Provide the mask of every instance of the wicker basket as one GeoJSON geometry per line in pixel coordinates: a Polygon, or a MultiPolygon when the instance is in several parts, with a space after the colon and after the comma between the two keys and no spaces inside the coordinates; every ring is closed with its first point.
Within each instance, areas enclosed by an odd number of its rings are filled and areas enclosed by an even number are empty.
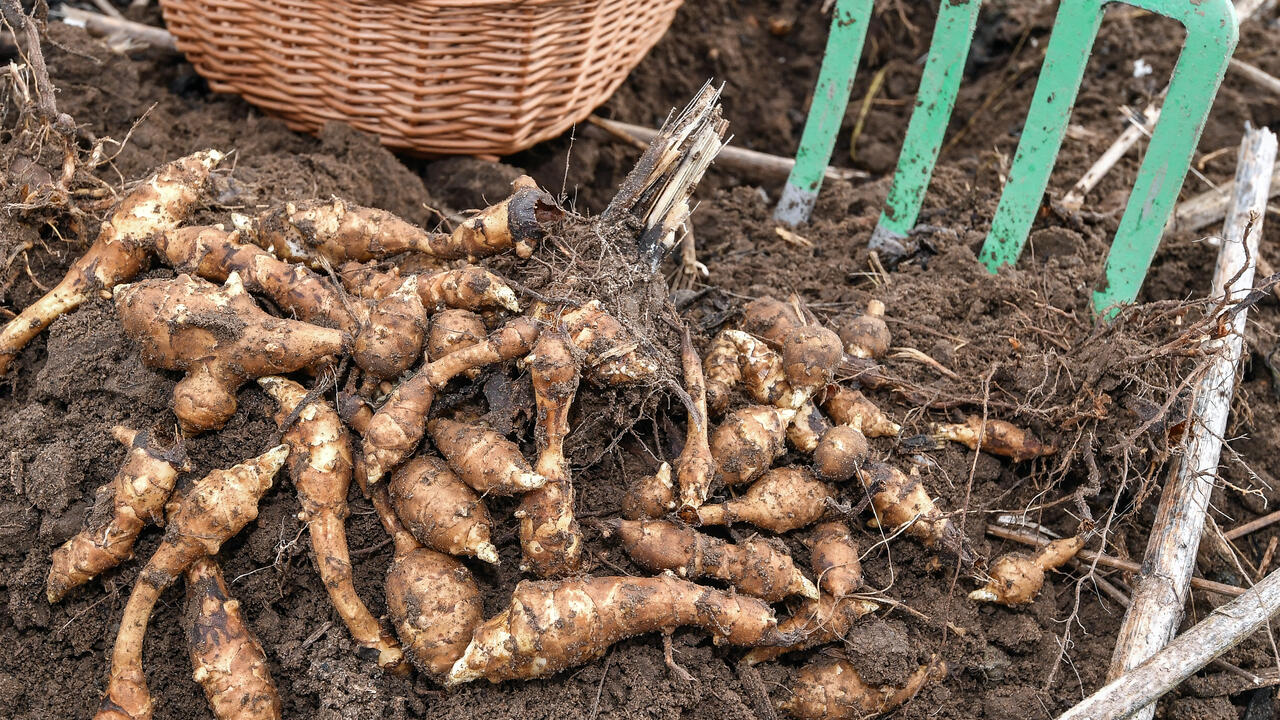
{"type": "Polygon", "coordinates": [[[179,47],[215,91],[239,94],[298,130],[314,132],[326,121],[337,120],[380,136],[387,146],[420,154],[500,155],[515,152],[561,133],[605,101],[669,26],[681,0],[247,0],[160,0],[165,20],[179,47]]]}

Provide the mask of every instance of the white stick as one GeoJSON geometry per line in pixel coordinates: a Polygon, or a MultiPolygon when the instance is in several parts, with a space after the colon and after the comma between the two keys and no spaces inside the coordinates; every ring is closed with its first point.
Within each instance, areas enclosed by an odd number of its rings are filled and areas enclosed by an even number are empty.
{"type": "MultiPolygon", "coordinates": [[[[1209,340],[1207,350],[1216,353],[1204,378],[1198,383],[1192,417],[1192,433],[1181,462],[1165,485],[1130,606],[1119,632],[1108,677],[1113,681],[1144,662],[1172,639],[1181,621],[1210,496],[1214,484],[1235,381],[1236,368],[1242,351],[1246,310],[1231,318],[1226,336],[1209,340]]],[[[1276,137],[1268,129],[1246,129],[1237,164],[1233,207],[1224,226],[1224,238],[1213,277],[1212,298],[1223,298],[1227,310],[1252,288],[1262,222],[1277,151],[1276,137]]],[[[1156,708],[1152,704],[1138,711],[1134,718],[1150,720],[1156,708]]]]}
{"type": "Polygon", "coordinates": [[[1093,189],[1114,166],[1141,138],[1149,136],[1160,116],[1163,94],[1150,103],[1143,112],[1143,123],[1138,123],[1131,120],[1123,132],[1062,199],[1061,206],[1072,212],[1078,212],[1083,205],[1084,196],[1093,189]]]}
{"type": "MultiPolygon", "coordinates": [[[[1235,186],[1233,181],[1205,192],[1179,204],[1166,232],[1177,230],[1197,231],[1222,220],[1231,204],[1235,186]]],[[[1269,196],[1274,197],[1280,194],[1280,167],[1272,173],[1269,196]]],[[[1220,243],[1215,237],[1209,244],[1216,246],[1220,243]]]]}
{"type": "Polygon", "coordinates": [[[58,10],[66,24],[81,27],[96,33],[107,35],[118,34],[162,49],[177,50],[175,39],[166,29],[62,5],[58,10]]]}
{"type": "Polygon", "coordinates": [[[1207,617],[1135,669],[1114,680],[1074,707],[1059,716],[1057,720],[1116,720],[1141,717],[1144,710],[1153,710],[1157,699],[1263,626],[1271,616],[1280,611],[1280,571],[1276,571],[1234,601],[1216,609],[1207,617]]]}

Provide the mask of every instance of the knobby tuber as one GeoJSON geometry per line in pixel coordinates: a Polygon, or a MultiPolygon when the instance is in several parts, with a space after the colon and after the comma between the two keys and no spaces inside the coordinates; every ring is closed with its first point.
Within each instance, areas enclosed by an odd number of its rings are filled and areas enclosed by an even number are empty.
{"type": "Polygon", "coordinates": [[[210,172],[223,158],[223,154],[214,150],[205,150],[169,163],[126,195],[102,226],[97,239],[87,252],[72,265],[58,285],[4,326],[0,333],[0,374],[5,373],[17,353],[57,318],[77,308],[99,291],[110,291],[120,283],[133,279],[146,266],[149,255],[148,239],[152,234],[176,227],[202,192],[210,172]]]}
{"type": "Polygon", "coordinates": [[[725,485],[734,485],[749,482],[762,475],[785,450],[784,444],[787,427],[796,414],[794,410],[758,405],[741,408],[733,412],[715,429],[710,438],[710,449],[725,485]]]}
{"type": "Polygon", "coordinates": [[[839,329],[839,338],[846,353],[854,357],[861,358],[879,359],[888,352],[891,342],[891,334],[884,319],[885,306],[880,300],[872,300],[868,304],[866,313],[847,322],[839,329]]]}
{"type": "Polygon", "coordinates": [[[1046,571],[1057,569],[1075,557],[1085,544],[1086,536],[1082,534],[1074,537],[1055,540],[1031,555],[1020,553],[1012,553],[1002,556],[993,563],[989,571],[991,580],[983,587],[970,593],[968,598],[982,602],[993,602],[1009,606],[1032,603],[1043,585],[1046,571]]]}
{"type": "Polygon", "coordinates": [[[732,585],[740,592],[760,598],[768,602],[776,602],[793,595],[811,598],[818,597],[817,587],[793,564],[790,556],[775,549],[764,540],[758,539],[732,544],[678,524],[660,520],[617,520],[608,525],[610,531],[616,533],[625,552],[640,566],[651,571],[672,570],[682,578],[694,579],[708,577],[720,580],[732,585]]]}
{"type": "Polygon", "coordinates": [[[580,373],[567,337],[560,333],[544,332],[526,360],[531,375],[536,407],[536,433],[539,455],[535,471],[546,480],[543,486],[525,493],[515,514],[519,521],[522,552],[521,569],[543,577],[564,576],[578,571],[581,557],[582,534],[574,513],[574,493],[568,461],[564,454],[563,445],[569,431],[569,411],[578,388],[580,373]]]}
{"type": "Polygon", "coordinates": [[[404,662],[402,649],[363,603],[355,589],[344,523],[349,515],[347,500],[352,470],[351,439],[337,412],[322,399],[314,399],[304,407],[298,408],[308,397],[302,385],[280,377],[268,376],[257,381],[279,403],[275,419],[284,431],[282,441],[290,447],[288,466],[302,510],[298,518],[307,525],[318,571],[332,603],[359,648],[358,653],[374,660],[383,668],[396,672],[402,671],[404,662]]]}
{"type": "Polygon", "coordinates": [[[754,401],[760,404],[794,407],[794,392],[788,381],[785,371],[783,357],[754,336],[738,330],[725,329],[713,341],[704,364],[709,406],[718,414],[727,409],[734,388],[740,383],[754,401]]]}
{"type": "Polygon", "coordinates": [[[523,259],[530,257],[537,244],[543,237],[547,226],[563,217],[564,213],[550,194],[537,188],[533,180],[526,176],[522,176],[513,183],[514,193],[498,204],[481,211],[456,228],[446,244],[431,251],[432,256],[447,259],[466,258],[470,259],[486,257],[514,249],[516,255],[523,259]]]}
{"type": "Polygon", "coordinates": [[[381,522],[394,541],[393,560],[387,571],[385,585],[388,613],[410,661],[419,670],[438,680],[446,673],[461,656],[475,629],[483,620],[483,606],[478,587],[466,566],[454,558],[424,547],[401,525],[392,506],[386,483],[370,486],[357,468],[356,477],[361,489],[370,499],[381,522]]]}
{"type": "Polygon", "coordinates": [[[805,319],[794,305],[769,296],[765,296],[752,301],[743,308],[742,329],[751,334],[779,344],[787,334],[807,324],[805,319]]]}
{"type": "Polygon", "coordinates": [[[807,325],[788,332],[782,339],[782,358],[785,375],[791,390],[791,400],[784,407],[798,408],[808,399],[827,386],[831,381],[842,359],[842,351],[839,338],[835,333],[819,325],[807,325]]]}
{"type": "Polygon", "coordinates": [[[806,601],[789,617],[779,623],[779,631],[796,639],[793,643],[783,646],[753,648],[742,659],[749,665],[774,659],[786,653],[810,648],[843,639],[857,620],[880,608],[876,603],[851,596],[862,586],[862,577],[858,549],[845,523],[827,522],[816,527],[810,540],[811,562],[821,593],[819,599],[806,601]]]}
{"type": "Polygon", "coordinates": [[[868,456],[869,450],[867,440],[859,429],[850,425],[837,425],[824,432],[813,452],[813,466],[817,474],[824,479],[839,482],[844,482],[852,479],[868,456]]]}
{"type": "Polygon", "coordinates": [[[112,431],[114,438],[129,449],[126,458],[112,482],[99,489],[97,503],[86,527],[53,552],[47,583],[47,596],[50,603],[59,602],[67,592],[131,557],[135,540],[146,524],[163,525],[165,506],[174,488],[179,472],[190,469],[182,446],[167,448],[158,443],[150,432],[139,432],[117,425],[112,431]]]}
{"type": "Polygon", "coordinates": [[[516,445],[496,431],[483,426],[466,424],[447,418],[435,418],[428,425],[434,444],[459,478],[476,491],[484,494],[511,495],[522,493],[542,487],[548,479],[534,472],[516,445]]]}
{"type": "Polygon", "coordinates": [[[812,453],[817,449],[822,438],[833,426],[823,413],[817,408],[811,400],[807,400],[797,409],[797,413],[787,431],[787,439],[795,449],[805,453],[812,453]]]}
{"type": "Polygon", "coordinates": [[[562,309],[541,302],[533,308],[533,315],[540,323],[561,328],[575,347],[583,354],[583,362],[593,381],[606,386],[625,385],[652,379],[657,371],[656,363],[639,351],[639,343],[621,323],[606,311],[598,300],[592,300],[576,308],[562,309]]]}
{"type": "Polygon", "coordinates": [[[812,471],[799,467],[784,467],[768,470],[743,495],[718,505],[704,505],[697,509],[697,523],[703,525],[727,525],[737,522],[744,522],[775,533],[783,533],[813,524],[828,513],[827,503],[835,499],[832,489],[814,477],[812,471]]]}
{"type": "Polygon", "coordinates": [[[272,317],[261,310],[249,295],[235,272],[222,287],[183,274],[169,280],[147,280],[115,288],[115,301],[125,334],[140,345],[143,361],[148,366],[183,371],[187,374],[174,388],[173,409],[185,433],[192,434],[222,427],[236,411],[236,390],[250,379],[310,368],[349,349],[349,337],[342,332],[297,321],[272,317]]]}
{"type": "Polygon", "coordinates": [[[504,309],[516,312],[520,309],[515,293],[502,278],[484,268],[473,266],[407,276],[402,276],[397,268],[383,272],[369,266],[347,263],[340,270],[343,285],[351,294],[378,301],[408,283],[424,306],[431,310],[443,307],[473,310],[504,309]]]}
{"type": "MultiPolygon", "coordinates": [[[[716,475],[717,465],[710,448],[708,430],[708,408],[707,393],[702,364],[694,348],[687,329],[682,338],[681,359],[686,391],[690,397],[691,405],[688,409],[685,445],[677,459],[676,479],[679,486],[681,512],[687,514],[703,504],[706,499],[716,475]]],[[[648,498],[653,496],[662,487],[654,488],[651,483],[648,498]]],[[[669,486],[669,474],[666,478],[669,486]]],[[[665,496],[661,496],[665,505],[665,496]]]]}
{"type": "Polygon", "coordinates": [[[797,673],[790,689],[792,694],[778,705],[779,709],[800,720],[858,720],[889,712],[913,698],[930,679],[946,677],[947,664],[934,656],[929,662],[919,667],[901,688],[884,687],[874,688],[866,684],[852,664],[845,660],[821,660],[808,664],[797,673]]]}
{"type": "Polygon", "coordinates": [[[441,459],[419,455],[394,472],[388,486],[392,503],[398,517],[408,531],[424,546],[451,555],[473,556],[492,564],[499,562],[496,548],[490,542],[490,516],[482,501],[471,488],[460,480],[441,459]]]}
{"type": "Polygon", "coordinates": [[[964,423],[939,425],[934,429],[934,436],[939,439],[958,442],[973,450],[980,450],[989,454],[1010,458],[1016,462],[1053,454],[1058,450],[1055,446],[1045,444],[1032,434],[1005,421],[989,419],[984,422],[980,416],[969,416],[964,423]]]}
{"type": "MultiPolygon", "coordinates": [[[[427,429],[426,417],[437,391],[455,377],[469,370],[514,359],[529,352],[539,333],[537,325],[526,317],[514,319],[492,333],[483,342],[448,354],[429,363],[395,389],[371,419],[363,432],[362,472],[370,483],[377,483],[382,475],[393,470],[414,451],[427,429]]],[[[494,491],[483,480],[490,465],[478,461],[465,469],[451,461],[451,466],[463,480],[482,493],[494,491]],[[482,480],[479,486],[471,480],[477,477],[482,480]]],[[[540,485],[537,478],[527,477],[522,482],[513,484],[508,492],[527,490],[540,485]]],[[[470,446],[471,437],[462,437],[461,441],[469,443],[456,448],[459,455],[470,446]]],[[[450,452],[441,447],[441,451],[448,461],[450,452]]]]}
{"type": "Polygon", "coordinates": [[[827,388],[823,408],[834,423],[842,425],[849,425],[857,429],[867,438],[882,437],[896,437],[901,431],[901,426],[894,422],[859,391],[831,384],[827,388]]]}
{"type": "Polygon", "coordinates": [[[196,560],[216,553],[224,542],[257,517],[259,500],[271,485],[275,474],[285,462],[289,452],[288,445],[280,445],[259,456],[226,470],[215,470],[191,486],[181,498],[170,502],[167,508],[167,529],[161,544],[140,573],[123,613],[113,652],[109,683],[94,720],[147,720],[152,716],[152,702],[147,687],[142,661],[143,642],[150,616],[158,597],[196,560]]]}
{"type": "MultiPolygon", "coordinates": [[[[488,331],[482,318],[475,313],[467,310],[450,308],[432,315],[426,343],[427,358],[439,358],[452,352],[476,345],[486,338],[488,331]]],[[[479,369],[472,369],[463,374],[473,379],[479,375],[479,369]]]]}
{"type": "Polygon", "coordinates": [[[279,720],[282,716],[282,703],[269,669],[263,648],[244,620],[239,602],[231,597],[218,563],[211,556],[195,560],[185,574],[187,588],[185,618],[194,680],[202,686],[216,720],[279,720]]]}
{"type": "Polygon", "coordinates": [[[654,474],[641,477],[629,489],[623,500],[622,509],[623,516],[629,520],[638,520],[646,518],[657,519],[663,517],[676,508],[675,489],[670,465],[664,462],[654,474]]]}
{"type": "Polygon", "coordinates": [[[483,678],[492,682],[543,677],[602,657],[612,644],[632,636],[693,624],[711,633],[717,643],[752,646],[782,642],[773,612],[763,601],[697,585],[666,573],[657,577],[598,577],[553,581],[523,581],[515,587],[509,607],[477,628],[464,654],[450,671],[445,684],[454,685],[483,678]]]}
{"type": "Polygon", "coordinates": [[[973,556],[958,527],[945,516],[930,497],[914,467],[910,476],[892,466],[881,463],[869,463],[860,475],[868,492],[873,493],[871,500],[877,516],[867,524],[873,527],[886,527],[894,531],[904,527],[906,533],[918,539],[927,547],[940,547],[966,565],[972,564],[973,556]]]}

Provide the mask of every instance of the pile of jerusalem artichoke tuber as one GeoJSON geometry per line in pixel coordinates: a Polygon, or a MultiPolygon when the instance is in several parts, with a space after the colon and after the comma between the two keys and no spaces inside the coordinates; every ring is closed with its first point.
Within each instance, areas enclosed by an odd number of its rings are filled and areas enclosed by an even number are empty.
{"type": "MultiPolygon", "coordinates": [[[[262,649],[223,580],[216,559],[220,546],[257,516],[257,503],[283,467],[292,478],[320,577],[362,657],[397,675],[416,670],[447,686],[483,678],[493,682],[541,677],[601,657],[612,643],[639,634],[695,625],[720,643],[750,648],[742,661],[752,664],[837,641],[878,605],[862,589],[860,554],[839,494],[870,498],[868,526],[887,536],[902,532],[966,568],[976,567],[973,551],[915,466],[905,472],[875,453],[867,438],[897,437],[902,428],[858,389],[835,379],[851,358],[872,363],[889,349],[891,338],[878,303],[832,332],[798,303],[759,298],[699,356],[687,329],[677,347],[657,347],[654,334],[618,311],[618,298],[532,292],[472,262],[504,253],[529,260],[578,219],[523,177],[510,196],[446,234],[426,232],[388,213],[332,200],[292,203],[222,225],[182,226],[222,155],[209,149],[168,164],[122,199],[91,248],[59,285],[0,331],[0,369],[53,320],[102,292],[112,295],[123,328],[148,366],[180,373],[171,406],[183,436],[219,430],[237,411],[237,392],[254,379],[275,403],[279,439],[258,456],[190,483],[179,480],[188,467],[181,440],[117,427],[129,453],[115,480],[100,491],[112,504],[54,554],[47,587],[50,603],[127,559],[145,524],[165,527],[161,546],[146,563],[123,613],[99,720],[151,717],[141,649],[151,611],[165,589],[184,576],[193,671],[218,718],[280,718],[281,704],[262,649]],[[565,447],[578,397],[617,388],[678,386],[688,414],[684,450],[618,498],[620,514],[594,525],[651,576],[595,576],[574,506],[573,478],[565,447]],[[356,592],[345,534],[348,490],[353,478],[393,540],[394,556],[385,579],[386,620],[374,616],[356,592]],[[516,520],[525,574],[505,610],[486,620],[471,564],[499,562],[494,518],[484,504],[489,495],[519,496],[516,520]],[[474,402],[439,404],[437,398],[515,366],[533,391],[533,433],[519,436],[485,424],[474,402]],[[809,575],[777,538],[799,532],[809,547],[809,575]],[[134,281],[153,260],[174,269],[176,277],[134,281]],[[719,527],[738,525],[759,533],[733,543],[719,527]],[[791,612],[779,621],[771,605],[794,597],[791,612]],[[346,373],[336,404],[326,392],[346,373]]],[[[653,144],[609,210],[591,223],[599,237],[630,237],[633,270],[649,279],[689,212],[688,197],[726,130],[713,97],[703,95],[653,144]]],[[[946,672],[945,663],[932,659],[901,688],[867,687],[850,659],[805,666],[779,707],[797,717],[859,717],[891,710],[946,672]]],[[[934,434],[1022,461],[1054,450],[1006,423],[975,420],[934,434]]],[[[974,598],[1011,604],[1030,601],[1052,562],[1002,560],[974,598]]]]}

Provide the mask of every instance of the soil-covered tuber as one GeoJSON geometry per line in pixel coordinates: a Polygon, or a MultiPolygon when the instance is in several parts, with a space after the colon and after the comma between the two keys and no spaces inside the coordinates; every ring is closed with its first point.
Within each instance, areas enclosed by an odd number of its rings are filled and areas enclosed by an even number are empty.
{"type": "Polygon", "coordinates": [[[223,154],[214,150],[204,150],[167,164],[125,196],[102,226],[95,242],[86,253],[72,265],[58,285],[6,324],[0,332],[0,374],[5,373],[17,353],[57,318],[79,307],[99,291],[109,291],[119,284],[133,279],[147,264],[150,236],[177,226],[185,217],[189,208],[200,196],[210,172],[223,158],[223,154]]]}
{"type": "Polygon", "coordinates": [[[184,274],[170,280],[148,280],[115,288],[115,301],[125,333],[139,345],[145,365],[187,373],[174,389],[173,408],[185,433],[193,434],[222,427],[236,411],[236,390],[250,379],[312,367],[349,349],[349,337],[342,332],[297,321],[272,317],[258,308],[234,272],[222,288],[184,274]]]}
{"type": "Polygon", "coordinates": [[[790,688],[791,696],[779,703],[779,709],[800,720],[860,720],[892,711],[914,697],[930,679],[945,677],[947,670],[946,663],[935,657],[916,670],[901,688],[884,687],[874,688],[866,684],[852,664],[845,660],[823,659],[807,665],[798,672],[790,688]]]}
{"type": "Polygon", "coordinates": [[[685,384],[691,403],[687,413],[687,423],[685,444],[677,460],[676,480],[679,487],[681,512],[687,514],[704,503],[716,476],[717,464],[710,447],[707,392],[702,363],[694,348],[687,329],[682,338],[681,360],[685,384]]]}
{"type": "Polygon", "coordinates": [[[1044,443],[1030,433],[1003,420],[988,419],[984,422],[980,416],[969,416],[964,423],[940,425],[935,428],[934,435],[938,439],[958,442],[973,450],[980,450],[989,454],[1010,458],[1017,462],[1053,454],[1057,451],[1056,447],[1044,443]]]}
{"type": "Polygon", "coordinates": [[[676,495],[670,464],[663,462],[655,473],[642,477],[630,486],[622,504],[622,515],[629,520],[638,520],[646,518],[657,519],[664,517],[676,508],[676,495]]]}
{"type": "Polygon", "coordinates": [[[485,426],[467,424],[444,417],[433,419],[428,425],[434,444],[459,478],[470,487],[483,494],[512,495],[526,492],[541,487],[547,482],[546,478],[534,472],[515,444],[497,432],[485,426]]]}
{"type": "Polygon", "coordinates": [[[872,300],[868,304],[866,313],[850,320],[839,329],[839,338],[843,346],[844,352],[854,357],[861,358],[879,359],[888,352],[891,342],[891,334],[884,319],[885,306],[880,300],[872,300]]]}
{"type": "Polygon", "coordinates": [[[282,703],[269,669],[263,648],[244,620],[239,602],[231,597],[218,564],[211,556],[195,560],[184,576],[187,584],[185,619],[194,680],[202,686],[216,720],[279,720],[282,715],[282,703]]]}
{"type": "Polygon", "coordinates": [[[516,255],[522,259],[530,257],[537,244],[543,238],[547,226],[563,217],[564,212],[549,193],[537,188],[532,179],[523,175],[513,183],[514,193],[507,199],[476,214],[457,227],[447,241],[431,251],[432,256],[447,259],[470,259],[487,257],[514,249],[516,255]]]}
{"type": "Polygon", "coordinates": [[[623,548],[633,561],[650,571],[672,570],[682,578],[694,579],[707,577],[717,579],[732,585],[740,592],[774,603],[794,594],[810,598],[818,597],[817,587],[793,564],[791,557],[759,539],[733,544],[675,523],[659,520],[632,521],[619,519],[609,526],[611,531],[616,533],[623,548]]]}
{"type": "Polygon", "coordinates": [[[50,603],[59,602],[67,592],[131,557],[135,540],[146,524],[164,525],[164,508],[174,488],[179,472],[190,469],[182,445],[169,448],[157,442],[151,432],[139,432],[117,425],[112,431],[114,438],[129,448],[126,458],[112,482],[98,489],[98,500],[85,528],[53,552],[47,583],[47,596],[50,603]]]}
{"type": "Polygon", "coordinates": [[[831,385],[827,388],[823,408],[834,423],[842,425],[849,425],[858,429],[866,438],[885,437],[896,437],[901,431],[901,426],[894,422],[859,391],[835,385],[831,385]]]}
{"type": "Polygon", "coordinates": [[[420,456],[411,460],[393,474],[388,487],[397,516],[412,535],[426,547],[452,555],[472,556],[492,564],[498,564],[497,550],[490,541],[490,520],[488,511],[476,493],[456,476],[442,459],[426,456],[420,456]]]}
{"type": "Polygon", "coordinates": [[[868,523],[874,527],[885,527],[895,531],[905,526],[905,532],[921,541],[927,547],[938,547],[960,560],[965,565],[972,564],[973,556],[957,526],[943,514],[930,497],[915,469],[908,475],[894,467],[883,463],[869,463],[860,475],[868,492],[872,492],[872,503],[877,517],[868,523]]]}
{"type": "Polygon", "coordinates": [[[833,426],[826,417],[811,400],[808,400],[797,409],[797,413],[787,430],[787,440],[796,450],[806,453],[812,453],[817,449],[822,438],[833,426]]]}
{"type": "Polygon", "coordinates": [[[779,343],[790,332],[807,324],[795,305],[777,299],[770,296],[765,296],[749,302],[743,309],[742,327],[744,331],[772,342],[779,343]]]}
{"type": "Polygon", "coordinates": [[[801,397],[807,399],[822,390],[832,379],[842,360],[842,352],[839,338],[835,333],[819,325],[807,325],[791,331],[784,336],[782,342],[782,352],[783,368],[792,393],[792,400],[788,403],[784,402],[785,407],[797,408],[803,404],[801,397]]]}
{"type": "Polygon", "coordinates": [[[143,641],[151,613],[162,592],[199,558],[216,554],[222,544],[257,517],[258,501],[271,485],[273,477],[283,465],[289,453],[288,445],[279,445],[264,454],[226,470],[215,470],[191,486],[181,498],[170,502],[167,508],[167,529],[161,544],[141,572],[124,610],[113,652],[109,684],[94,720],[146,720],[151,717],[152,707],[142,662],[143,641]]]}
{"type": "Polygon", "coordinates": [[[713,341],[704,362],[708,403],[714,413],[721,414],[728,408],[734,388],[741,384],[753,400],[760,404],[794,408],[797,399],[786,375],[783,357],[761,340],[745,332],[728,329],[721,332],[713,341]]]}
{"type": "Polygon", "coordinates": [[[407,283],[418,296],[424,307],[432,311],[445,307],[477,311],[489,309],[503,309],[517,312],[520,308],[516,295],[504,279],[481,267],[471,266],[407,276],[402,276],[397,268],[384,272],[369,266],[348,263],[340,269],[343,285],[351,293],[360,297],[376,300],[382,299],[407,283]]]}
{"type": "Polygon", "coordinates": [[[851,595],[861,588],[863,581],[859,550],[845,522],[832,521],[819,524],[814,528],[809,542],[812,568],[821,590],[838,598],[842,598],[851,595]]]}
{"type": "Polygon", "coordinates": [[[831,488],[816,478],[808,469],[800,467],[782,467],[769,470],[741,496],[717,505],[704,505],[697,510],[697,523],[703,525],[727,525],[742,521],[775,533],[783,533],[813,524],[829,512],[827,502],[835,499],[831,488]]]}
{"type": "MultiPolygon", "coordinates": [[[[475,313],[467,310],[451,308],[439,312],[432,316],[426,342],[427,358],[439,358],[452,352],[476,345],[484,341],[488,333],[487,329],[482,318],[475,313]]],[[[464,374],[468,377],[473,378],[479,375],[479,369],[471,369],[464,374]]]]}
{"type": "Polygon", "coordinates": [[[445,683],[453,685],[484,678],[492,682],[543,677],[602,657],[612,644],[632,636],[693,624],[711,632],[718,643],[752,646],[781,642],[773,613],[764,602],[683,581],[668,573],[653,578],[598,577],[553,581],[525,581],[516,586],[509,607],[477,628],[462,658],[453,666],[445,683]]]}
{"type": "Polygon", "coordinates": [[[756,405],[739,409],[727,416],[711,435],[710,446],[712,456],[717,462],[724,485],[735,485],[749,482],[762,475],[785,450],[784,444],[787,427],[796,414],[794,410],[756,405]]]}
{"type": "Polygon", "coordinates": [[[1086,536],[1082,534],[1074,537],[1055,540],[1031,555],[1012,553],[1002,556],[993,563],[989,571],[991,580],[983,587],[970,593],[968,598],[982,602],[993,602],[1009,606],[1032,603],[1043,585],[1046,571],[1057,569],[1075,557],[1085,544],[1086,536]]]}
{"type": "Polygon", "coordinates": [[[384,668],[397,672],[403,664],[403,651],[368,609],[355,590],[345,527],[348,514],[347,496],[352,474],[351,438],[336,411],[321,398],[314,398],[302,408],[298,407],[308,400],[305,387],[281,377],[268,376],[257,381],[279,403],[275,419],[284,431],[282,441],[290,447],[288,466],[302,510],[298,518],[307,524],[318,571],[335,609],[359,647],[359,653],[376,661],[384,668]]]}
{"type": "Polygon", "coordinates": [[[822,478],[837,482],[844,482],[852,479],[868,456],[869,450],[867,441],[859,429],[850,425],[836,425],[823,434],[813,452],[813,465],[816,472],[822,478]]]}

